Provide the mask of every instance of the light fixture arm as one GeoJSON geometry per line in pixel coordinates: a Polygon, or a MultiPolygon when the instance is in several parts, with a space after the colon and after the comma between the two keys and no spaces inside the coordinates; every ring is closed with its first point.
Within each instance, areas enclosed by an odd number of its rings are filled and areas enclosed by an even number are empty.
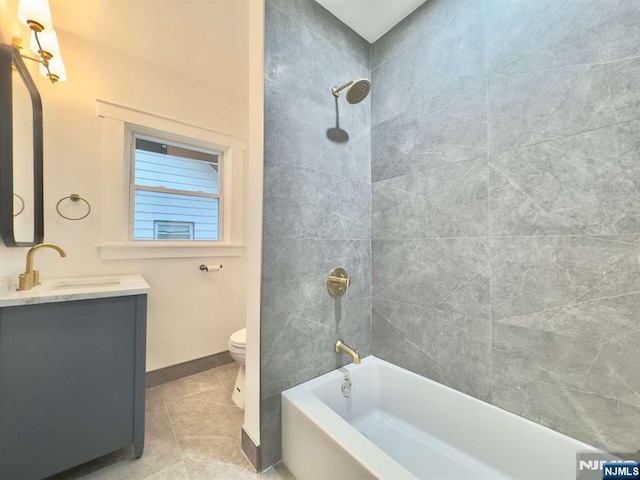
{"type": "Polygon", "coordinates": [[[47,76],[51,82],[55,84],[60,78],[56,75],[51,73],[49,66],[49,61],[54,57],[50,52],[43,50],[40,41],[38,34],[43,31],[44,27],[39,23],[32,20],[28,20],[28,24],[31,29],[34,33],[35,38],[38,46],[38,53],[42,59],[40,62],[46,68],[47,72],[47,76]]]}

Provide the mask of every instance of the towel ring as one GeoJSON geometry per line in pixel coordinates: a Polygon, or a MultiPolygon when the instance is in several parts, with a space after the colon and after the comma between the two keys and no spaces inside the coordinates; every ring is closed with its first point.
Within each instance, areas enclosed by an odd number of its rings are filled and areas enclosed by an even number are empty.
{"type": "Polygon", "coordinates": [[[13,214],[13,217],[17,217],[18,216],[24,211],[25,207],[25,203],[22,197],[19,195],[15,193],[12,194],[19,199],[21,203],[21,207],[19,211],[17,213],[13,214]]]}
{"type": "Polygon", "coordinates": [[[68,220],[75,221],[81,220],[87,217],[91,212],[91,206],[88,201],[77,194],[72,194],[59,200],[56,205],[56,210],[59,215],[63,218],[68,220]],[[81,201],[85,203],[87,207],[87,211],[85,215],[75,218],[68,217],[61,213],[59,207],[62,202],[68,199],[72,201],[72,202],[76,202],[81,201]]]}

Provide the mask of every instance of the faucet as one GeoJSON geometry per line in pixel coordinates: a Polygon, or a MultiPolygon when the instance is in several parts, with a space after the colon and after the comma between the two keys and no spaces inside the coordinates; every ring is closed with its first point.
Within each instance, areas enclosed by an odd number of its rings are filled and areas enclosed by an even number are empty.
{"type": "Polygon", "coordinates": [[[39,271],[33,269],[33,261],[35,253],[42,248],[51,248],[57,251],[61,257],[66,257],[65,251],[60,247],[51,243],[44,243],[33,246],[28,252],[26,258],[26,272],[19,275],[19,284],[18,291],[29,290],[35,286],[40,284],[39,271]]]}
{"type": "Polygon", "coordinates": [[[345,353],[351,356],[354,364],[361,364],[360,357],[358,352],[347,345],[341,340],[338,340],[335,345],[335,353],[345,353]]]}

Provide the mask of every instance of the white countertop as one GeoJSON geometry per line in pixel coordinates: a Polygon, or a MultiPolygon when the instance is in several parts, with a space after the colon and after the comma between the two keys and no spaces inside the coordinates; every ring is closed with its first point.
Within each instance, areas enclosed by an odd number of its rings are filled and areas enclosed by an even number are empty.
{"type": "Polygon", "coordinates": [[[83,300],[145,294],[149,293],[150,287],[141,275],[119,275],[84,277],[76,277],[41,280],[41,284],[29,290],[23,291],[11,291],[0,293],[0,307],[5,307],[36,304],[83,300]]]}

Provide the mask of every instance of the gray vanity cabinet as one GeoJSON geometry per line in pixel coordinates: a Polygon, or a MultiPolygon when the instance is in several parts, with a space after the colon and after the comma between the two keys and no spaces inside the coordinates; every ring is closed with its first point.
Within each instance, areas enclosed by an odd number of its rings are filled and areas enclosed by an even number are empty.
{"type": "Polygon", "coordinates": [[[144,443],[144,387],[146,332],[146,294],[7,307],[0,308],[0,480],[23,480],[40,479],[130,445],[135,445],[136,456],[141,456],[144,443]]]}

